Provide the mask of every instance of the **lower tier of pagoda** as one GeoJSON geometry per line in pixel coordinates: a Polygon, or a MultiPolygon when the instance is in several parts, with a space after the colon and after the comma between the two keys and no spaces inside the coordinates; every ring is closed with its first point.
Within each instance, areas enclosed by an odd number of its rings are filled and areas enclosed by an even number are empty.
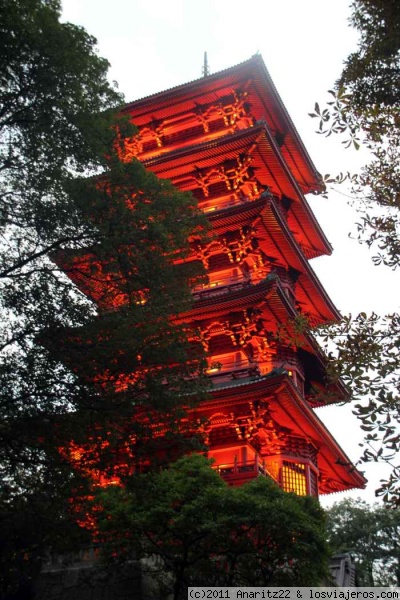
{"type": "Polygon", "coordinates": [[[304,495],[317,495],[364,487],[366,482],[302,396],[288,371],[281,369],[264,376],[232,381],[221,385],[212,391],[212,398],[191,414],[191,418],[206,422],[203,432],[209,450],[208,455],[214,462],[214,467],[230,485],[240,485],[259,475],[271,477],[286,491],[304,495]]]}
{"type": "MultiPolygon", "coordinates": [[[[207,449],[206,454],[213,462],[213,467],[229,485],[239,486],[258,476],[271,477],[284,491],[314,496],[365,487],[366,481],[362,474],[356,469],[299,391],[288,371],[284,369],[277,369],[267,375],[227,382],[213,388],[208,399],[189,411],[183,425],[188,436],[200,435],[207,449]]],[[[116,454],[111,451],[112,460],[106,472],[85,469],[98,485],[118,484],[125,476],[149,471],[150,465],[149,459],[140,460],[135,454],[135,438],[127,423],[127,435],[124,446],[116,454]]],[[[168,427],[138,411],[136,421],[143,420],[157,449],[157,461],[162,463],[165,456],[173,456],[175,451],[168,436],[168,427]]],[[[86,449],[78,447],[72,443],[65,453],[78,470],[84,464],[89,465],[86,455],[91,456],[90,441],[86,449]]]]}
{"type": "Polygon", "coordinates": [[[312,462],[304,461],[296,462],[292,456],[286,457],[277,455],[267,462],[263,459],[250,447],[244,446],[218,450],[210,452],[209,456],[214,462],[213,467],[228,484],[234,486],[240,486],[259,476],[271,477],[284,491],[304,495],[318,496],[318,470],[312,462]],[[228,462],[232,457],[232,452],[235,452],[233,463],[228,462]]]}
{"type": "MultiPolygon", "coordinates": [[[[200,435],[207,449],[206,454],[213,462],[213,467],[229,485],[240,486],[259,476],[270,477],[286,492],[315,496],[365,487],[366,481],[362,474],[357,470],[301,394],[289,372],[284,369],[277,369],[267,375],[227,382],[213,388],[208,399],[189,411],[183,425],[187,435],[200,435]]],[[[90,457],[93,452],[90,440],[85,449],[72,443],[63,452],[79,471],[86,464],[85,471],[99,485],[119,484],[128,474],[148,472],[150,465],[148,459],[140,460],[135,454],[135,435],[129,433],[130,427],[127,423],[125,443],[117,453],[111,451],[106,473],[90,467],[90,457]]],[[[154,420],[143,412],[137,412],[136,421],[145,423],[150,437],[157,448],[157,461],[162,463],[165,455],[173,456],[175,451],[168,436],[168,426],[154,420]]]]}

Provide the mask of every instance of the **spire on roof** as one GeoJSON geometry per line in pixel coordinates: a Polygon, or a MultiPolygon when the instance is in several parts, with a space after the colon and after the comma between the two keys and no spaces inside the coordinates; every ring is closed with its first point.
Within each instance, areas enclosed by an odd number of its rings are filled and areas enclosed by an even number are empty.
{"type": "Polygon", "coordinates": [[[207,56],[207,52],[204,52],[204,63],[202,69],[202,73],[203,77],[207,77],[210,73],[207,56]]]}

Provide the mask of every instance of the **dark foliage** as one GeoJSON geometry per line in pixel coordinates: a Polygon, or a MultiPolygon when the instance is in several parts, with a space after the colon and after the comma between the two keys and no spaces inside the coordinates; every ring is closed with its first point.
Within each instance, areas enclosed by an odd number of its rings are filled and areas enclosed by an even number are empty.
{"type": "Polygon", "coordinates": [[[172,593],[176,600],[187,597],[187,587],[193,585],[249,586],[318,585],[326,575],[328,553],[325,539],[323,511],[314,499],[285,493],[273,482],[267,478],[260,477],[241,487],[228,487],[216,472],[211,469],[209,461],[197,454],[181,459],[159,474],[150,474],[126,480],[124,488],[114,487],[99,492],[96,500],[97,536],[104,543],[107,561],[124,560],[133,555],[145,559],[149,572],[160,584],[160,598],[172,593]]]}
{"type": "Polygon", "coordinates": [[[334,504],[327,512],[327,526],[329,543],[334,553],[351,552],[355,559],[357,583],[360,586],[399,586],[400,578],[400,516],[398,510],[393,510],[377,505],[371,506],[359,499],[355,500],[346,499],[334,504]]]}

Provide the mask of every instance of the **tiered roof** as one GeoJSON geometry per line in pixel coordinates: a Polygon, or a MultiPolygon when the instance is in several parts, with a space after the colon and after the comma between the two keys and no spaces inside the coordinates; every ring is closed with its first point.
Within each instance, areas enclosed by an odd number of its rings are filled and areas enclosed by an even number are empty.
{"type": "MultiPolygon", "coordinates": [[[[223,352],[242,355],[250,339],[262,338],[247,368],[235,367],[230,373],[227,364],[214,380],[213,396],[194,415],[210,418],[210,445],[234,447],[233,440],[244,448],[251,437],[253,445],[248,448],[269,460],[268,440],[273,429],[274,451],[305,461],[315,477],[318,472],[320,492],[325,493],[363,486],[365,481],[311,409],[318,402],[310,392],[314,384],[340,400],[347,396],[341,381],[329,384],[325,381],[326,361],[310,331],[300,331],[301,344],[296,349],[290,341],[269,344],[271,338],[300,315],[307,317],[312,326],[335,320],[341,317],[308,262],[312,258],[332,251],[303,194],[322,192],[323,184],[293,124],[260,56],[256,55],[247,61],[223,71],[128,104],[123,108],[138,128],[138,135],[127,141],[121,159],[137,158],[159,177],[169,179],[183,191],[192,191],[213,227],[215,238],[208,248],[198,248],[194,239],[192,260],[204,260],[211,277],[222,272],[221,282],[216,275],[211,284],[195,289],[193,309],[178,318],[205,331],[216,356],[223,352]],[[263,347],[263,371],[257,368],[257,353],[263,347]],[[299,381],[293,379],[290,364],[299,366],[299,381]]],[[[59,259],[80,288],[106,309],[116,305],[102,297],[102,286],[92,275],[97,270],[99,278],[107,271],[93,249],[89,252],[65,252],[59,259]]]]}

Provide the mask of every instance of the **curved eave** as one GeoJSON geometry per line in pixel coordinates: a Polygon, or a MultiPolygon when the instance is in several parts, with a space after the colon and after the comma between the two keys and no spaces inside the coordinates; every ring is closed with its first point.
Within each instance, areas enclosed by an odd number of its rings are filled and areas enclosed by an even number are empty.
{"type": "Polygon", "coordinates": [[[303,180],[300,184],[304,193],[315,192],[320,192],[324,190],[324,185],[321,176],[315,167],[287,110],[278,92],[261,56],[257,54],[254,58],[255,66],[255,82],[261,99],[267,99],[267,107],[275,117],[277,121],[278,130],[285,135],[284,141],[282,149],[289,166],[297,168],[299,175],[303,180]]]}
{"type": "MultiPolygon", "coordinates": [[[[287,323],[289,319],[295,319],[299,314],[296,309],[286,295],[277,276],[271,275],[256,285],[251,284],[234,291],[222,290],[195,301],[191,310],[179,316],[179,321],[196,321],[224,315],[230,312],[240,311],[257,306],[263,310],[263,318],[270,325],[271,331],[275,329],[278,323],[287,323]]],[[[306,349],[314,354],[322,355],[316,342],[311,342],[305,333],[304,342],[306,349]]]]}
{"type": "Polygon", "coordinates": [[[263,118],[267,120],[271,128],[283,136],[282,151],[304,192],[317,191],[323,191],[323,183],[295,127],[260,55],[256,55],[239,64],[211,75],[169,89],[129,103],[122,109],[123,113],[132,115],[133,120],[140,126],[152,119],[164,119],[170,117],[178,111],[183,112],[194,107],[200,96],[203,103],[217,101],[220,96],[238,88],[245,89],[250,93],[249,100],[252,109],[251,113],[257,119],[263,118]]]}
{"type": "Polygon", "coordinates": [[[266,279],[258,284],[245,286],[235,291],[223,291],[214,293],[194,302],[193,308],[185,314],[181,315],[182,321],[205,317],[209,315],[222,315],[226,313],[250,307],[263,301],[265,298],[277,284],[274,279],[266,279]]]}
{"type": "MultiPolygon", "coordinates": [[[[257,141],[258,137],[265,129],[265,125],[260,125],[224,135],[213,140],[192,144],[142,161],[144,166],[151,170],[159,176],[163,177],[165,173],[174,173],[176,169],[179,172],[185,166],[189,166],[193,167],[198,161],[202,161],[202,168],[217,166],[221,161],[232,159],[238,157],[238,152],[247,150],[251,145],[257,141]]],[[[174,176],[168,175],[169,179],[174,176]]]]}
{"type": "Polygon", "coordinates": [[[274,239],[275,248],[279,251],[280,248],[284,249],[282,256],[290,266],[296,269],[300,274],[297,286],[301,286],[303,303],[311,305],[314,305],[321,322],[340,320],[341,316],[339,312],[331,300],[314,271],[300,249],[295,239],[284,218],[281,214],[276,204],[275,200],[271,198],[267,202],[264,209],[260,213],[262,221],[265,227],[265,234],[274,239]]]}
{"type": "MultiPolygon", "coordinates": [[[[282,157],[278,147],[266,124],[259,124],[257,126],[226,135],[211,141],[192,145],[143,161],[143,165],[160,177],[170,179],[179,187],[185,191],[185,178],[194,178],[195,169],[207,169],[216,167],[226,161],[236,159],[240,153],[246,154],[250,151],[253,160],[252,165],[255,169],[256,176],[262,184],[267,185],[276,196],[285,196],[294,200],[292,207],[293,215],[291,219],[295,231],[301,232],[299,239],[308,240],[305,246],[305,252],[309,259],[325,254],[331,254],[332,248],[310,208],[291,172],[282,157]]],[[[186,189],[193,189],[193,185],[186,189]]]]}
{"type": "MultiPolygon", "coordinates": [[[[316,316],[313,325],[329,321],[335,321],[341,318],[340,314],[327,293],[298,245],[283,216],[278,209],[275,199],[264,193],[258,200],[211,213],[209,220],[213,226],[213,230],[217,233],[233,230],[244,224],[255,223],[259,217],[264,229],[264,235],[269,241],[270,251],[265,253],[276,257],[281,264],[290,266],[298,271],[300,275],[297,285],[300,292],[299,300],[303,305],[303,310],[307,311],[307,307],[313,307],[312,313],[316,316]]],[[[260,244],[263,249],[262,239],[260,244]]]]}
{"type": "MultiPolygon", "coordinates": [[[[262,316],[266,329],[275,333],[279,324],[287,324],[294,321],[299,314],[284,292],[278,277],[270,277],[256,285],[249,286],[237,291],[210,297],[196,302],[191,310],[178,318],[179,321],[193,321],[196,325],[200,321],[225,316],[228,312],[243,311],[244,309],[256,307],[261,310],[262,316]]],[[[300,348],[314,357],[322,372],[326,372],[327,359],[311,332],[306,331],[300,335],[300,348]]],[[[349,393],[340,379],[337,383],[328,384],[327,389],[328,393],[324,398],[324,402],[335,403],[347,400],[349,393]]],[[[292,331],[293,338],[298,338],[299,334],[292,331]]],[[[322,402],[318,403],[318,398],[312,405],[319,406],[322,402]]]]}
{"type": "Polygon", "coordinates": [[[93,295],[93,287],[94,283],[91,279],[89,284],[89,278],[86,272],[87,266],[96,261],[94,253],[91,252],[87,249],[62,249],[52,255],[53,262],[66,274],[82,293],[92,300],[96,301],[95,295],[93,295]]]}
{"type": "MultiPolygon", "coordinates": [[[[332,479],[342,483],[344,489],[361,488],[365,487],[366,480],[362,474],[358,472],[348,457],[313,410],[305,403],[288,377],[286,377],[283,387],[277,395],[277,402],[285,410],[287,421],[291,426],[298,427],[298,433],[302,436],[311,438],[316,446],[319,447],[318,463],[320,472],[325,475],[329,475],[332,479]]],[[[336,489],[321,489],[321,493],[340,491],[340,487],[336,489]]]]}
{"type": "Polygon", "coordinates": [[[228,231],[234,231],[244,225],[250,223],[259,216],[260,212],[265,206],[267,202],[267,195],[262,195],[256,200],[236,205],[207,213],[207,218],[211,225],[215,234],[220,234],[225,233],[228,231]]]}
{"type": "Polygon", "coordinates": [[[291,211],[293,216],[290,220],[293,224],[293,231],[302,231],[304,236],[310,241],[305,247],[305,251],[308,258],[313,258],[325,254],[331,254],[332,248],[314,215],[303,194],[303,191],[297,182],[292,172],[282,154],[274,138],[268,128],[265,127],[264,136],[260,137],[259,146],[259,152],[264,164],[264,168],[269,168],[270,160],[275,160],[279,165],[271,175],[276,177],[277,191],[294,200],[291,211]]]}
{"type": "Polygon", "coordinates": [[[366,480],[362,474],[355,469],[347,455],[335,440],[315,413],[302,398],[293,384],[291,378],[285,374],[275,375],[271,374],[254,380],[232,384],[211,392],[213,399],[203,403],[200,411],[215,407],[220,408],[233,405],[244,401],[267,398],[272,417],[279,425],[289,428],[295,435],[312,440],[313,444],[319,449],[318,460],[320,473],[329,480],[321,490],[321,494],[365,487],[366,480]]]}
{"type": "Polygon", "coordinates": [[[90,300],[105,309],[113,308],[116,296],[122,295],[117,282],[111,282],[101,268],[104,263],[94,252],[87,249],[63,249],[53,254],[52,259],[63,272],[67,275],[80,291],[83,294],[90,300]],[[96,265],[101,265],[96,274],[92,273],[92,267],[96,265]]]}

